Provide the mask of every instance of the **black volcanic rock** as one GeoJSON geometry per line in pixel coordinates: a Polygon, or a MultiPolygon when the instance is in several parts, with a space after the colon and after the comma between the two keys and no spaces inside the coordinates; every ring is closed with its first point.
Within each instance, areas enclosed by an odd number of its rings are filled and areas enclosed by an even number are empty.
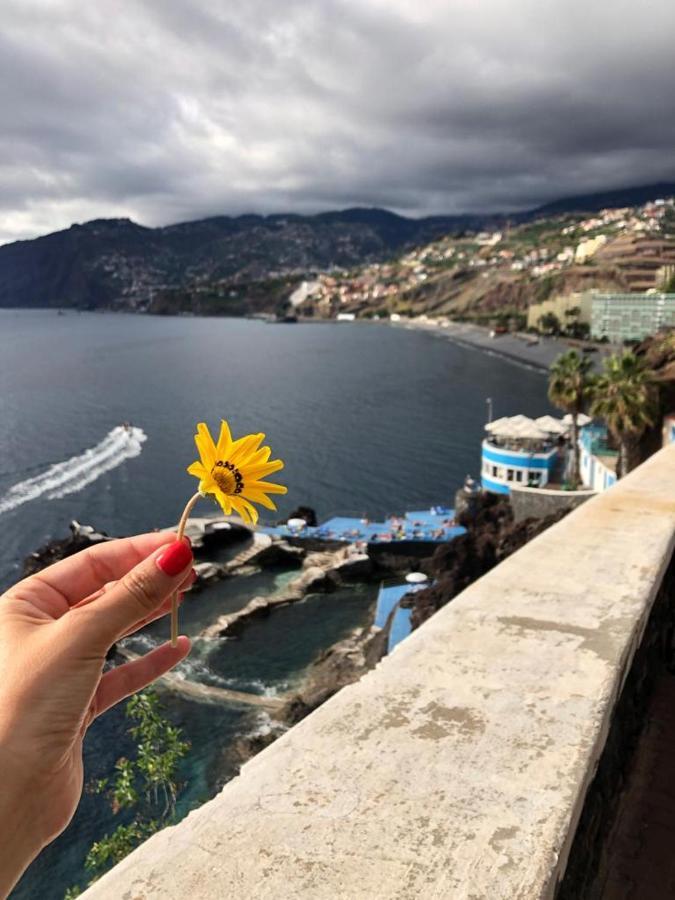
{"type": "Polygon", "coordinates": [[[412,609],[411,619],[413,628],[417,627],[471,584],[529,541],[564,517],[570,510],[562,510],[544,518],[530,518],[517,523],[513,523],[513,514],[508,500],[494,495],[484,494],[482,507],[473,521],[465,523],[469,530],[449,543],[440,545],[434,553],[428,567],[435,580],[434,584],[426,589],[405,595],[400,604],[412,609]]]}

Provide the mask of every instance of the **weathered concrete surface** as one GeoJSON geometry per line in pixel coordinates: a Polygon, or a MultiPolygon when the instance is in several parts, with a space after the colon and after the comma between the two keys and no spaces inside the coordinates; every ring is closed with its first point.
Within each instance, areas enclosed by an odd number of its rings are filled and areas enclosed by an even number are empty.
{"type": "Polygon", "coordinates": [[[453,900],[534,900],[551,896],[567,855],[581,806],[605,739],[614,705],[672,550],[675,527],[675,445],[659,453],[613,489],[584,504],[481,579],[433,617],[360,682],[343,690],[245,766],[240,777],[178,826],[156,835],[86,892],[88,900],[152,898],[442,898],[453,900]]]}

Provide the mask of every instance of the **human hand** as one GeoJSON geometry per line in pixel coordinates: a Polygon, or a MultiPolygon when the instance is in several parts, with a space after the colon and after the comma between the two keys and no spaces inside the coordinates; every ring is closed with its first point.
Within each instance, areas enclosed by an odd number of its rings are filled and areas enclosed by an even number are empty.
{"type": "Polygon", "coordinates": [[[165,643],[143,657],[103,673],[103,664],[112,644],[170,611],[172,592],[187,589],[193,580],[191,551],[188,540],[178,541],[172,533],[154,533],[95,545],[19,582],[0,598],[0,817],[4,831],[0,854],[0,896],[5,897],[30,861],[67,826],[78,804],[83,786],[82,741],[91,722],[113,705],[157,679],[187,655],[191,646],[188,637],[180,637],[175,648],[165,643]]]}

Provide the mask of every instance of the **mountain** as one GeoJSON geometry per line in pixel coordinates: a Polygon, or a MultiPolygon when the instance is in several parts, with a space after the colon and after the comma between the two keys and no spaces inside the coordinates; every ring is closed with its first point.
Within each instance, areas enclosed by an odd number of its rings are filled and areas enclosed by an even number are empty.
{"type": "Polygon", "coordinates": [[[458,235],[582,211],[591,211],[608,206],[624,206],[675,194],[675,184],[658,184],[563,199],[528,212],[512,215],[452,215],[412,219],[378,208],[355,208],[306,216],[295,214],[220,216],[158,228],[146,228],[127,219],[98,219],[35,239],[0,246],[0,307],[56,307],[142,309],[171,312],[178,309],[238,314],[274,308],[304,274],[338,267],[348,269],[395,258],[411,248],[427,245],[443,236],[458,235]]]}
{"type": "Polygon", "coordinates": [[[126,219],[99,219],[32,240],[17,242],[0,247],[0,307],[25,307],[136,308],[146,306],[157,293],[223,283],[250,283],[281,274],[299,273],[336,266],[347,268],[369,261],[387,258],[404,247],[427,242],[439,236],[479,225],[484,221],[472,216],[451,216],[414,220],[380,209],[352,209],[313,216],[289,215],[217,217],[159,228],[146,228],[126,219]]]}
{"type": "Polygon", "coordinates": [[[526,214],[526,218],[542,218],[572,212],[593,212],[608,208],[635,207],[658,199],[675,195],[675,182],[661,182],[654,184],[643,186],[618,189],[560,199],[538,207],[526,214]]]}

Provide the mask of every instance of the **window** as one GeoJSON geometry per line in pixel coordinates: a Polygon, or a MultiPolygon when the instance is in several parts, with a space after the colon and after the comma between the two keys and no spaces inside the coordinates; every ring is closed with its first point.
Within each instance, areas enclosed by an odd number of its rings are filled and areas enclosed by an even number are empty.
{"type": "Polygon", "coordinates": [[[494,477],[498,477],[499,472],[499,468],[495,465],[493,465],[492,468],[492,476],[494,477]]]}
{"type": "Polygon", "coordinates": [[[506,480],[510,482],[514,481],[514,471],[512,468],[508,468],[510,469],[507,469],[506,480]]]}
{"type": "Polygon", "coordinates": [[[523,474],[522,470],[516,470],[515,474],[516,478],[517,483],[521,483],[523,478],[523,474]]]}

